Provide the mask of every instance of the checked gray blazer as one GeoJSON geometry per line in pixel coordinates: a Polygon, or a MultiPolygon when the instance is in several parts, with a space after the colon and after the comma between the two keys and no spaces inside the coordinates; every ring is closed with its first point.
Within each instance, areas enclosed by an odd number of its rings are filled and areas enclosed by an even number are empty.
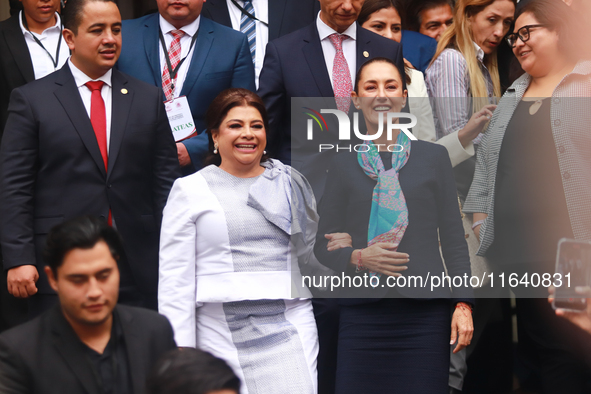
{"type": "MultiPolygon", "coordinates": [[[[591,61],[580,61],[569,75],[564,77],[553,92],[551,104],[551,112],[552,132],[557,154],[570,222],[575,238],[582,240],[591,240],[591,61]]],[[[480,247],[477,254],[483,256],[494,240],[494,220],[495,186],[499,155],[506,129],[518,104],[521,100],[531,81],[531,77],[526,73],[513,83],[501,99],[485,132],[478,151],[476,168],[473,182],[463,208],[465,213],[487,213],[488,217],[480,228],[480,247]]]]}

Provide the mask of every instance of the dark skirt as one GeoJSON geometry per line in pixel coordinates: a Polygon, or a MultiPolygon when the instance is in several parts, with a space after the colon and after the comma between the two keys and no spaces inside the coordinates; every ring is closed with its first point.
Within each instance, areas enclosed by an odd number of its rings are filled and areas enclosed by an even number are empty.
{"type": "Polygon", "coordinates": [[[448,385],[449,372],[451,323],[450,300],[419,300],[401,298],[397,299],[385,299],[372,303],[350,306],[343,306],[341,310],[338,351],[336,394],[373,394],[377,393],[416,394],[444,394],[449,392],[448,385]]]}

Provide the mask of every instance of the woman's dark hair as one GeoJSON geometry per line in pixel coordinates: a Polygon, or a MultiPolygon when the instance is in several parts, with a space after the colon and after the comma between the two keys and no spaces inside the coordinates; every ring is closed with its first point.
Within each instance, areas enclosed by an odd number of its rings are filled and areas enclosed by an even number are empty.
{"type": "MultiPolygon", "coordinates": [[[[252,107],[258,110],[261,116],[265,128],[265,132],[269,131],[269,126],[267,112],[264,104],[260,97],[255,93],[247,89],[241,88],[231,88],[223,91],[212,101],[205,115],[206,125],[206,130],[209,140],[209,152],[204,161],[205,165],[213,164],[219,166],[221,163],[221,158],[219,154],[213,154],[214,144],[212,134],[217,132],[222,122],[232,108],[240,106],[247,106],[252,107]]],[[[264,154],[261,159],[261,163],[268,160],[269,156],[264,154]]]]}
{"type": "MultiPolygon", "coordinates": [[[[361,65],[355,77],[354,90],[357,93],[359,93],[359,84],[362,73],[365,68],[371,64],[380,62],[383,63],[387,63],[391,65],[398,70],[400,76],[404,75],[404,74],[393,61],[387,58],[383,57],[378,57],[371,59],[361,65]]],[[[406,90],[406,85],[402,87],[406,90]]]]}
{"type": "Polygon", "coordinates": [[[106,221],[92,216],[82,216],[62,223],[52,228],[47,237],[44,252],[44,258],[46,263],[57,278],[57,270],[62,264],[67,253],[75,249],[92,249],[98,242],[102,241],[106,243],[114,260],[118,261],[123,252],[122,242],[120,236],[114,228],[108,225],[106,221]]]}
{"type": "Polygon", "coordinates": [[[225,361],[214,356],[207,352],[191,348],[169,350],[157,363],[147,381],[147,394],[205,394],[226,389],[239,393],[241,383],[239,379],[225,361]]]}
{"type": "MultiPolygon", "coordinates": [[[[363,5],[360,12],[359,16],[357,20],[359,25],[363,25],[370,17],[374,13],[380,11],[381,9],[394,8],[400,17],[402,25],[403,21],[402,7],[398,0],[366,0],[363,5]]],[[[410,73],[410,69],[405,66],[405,81],[407,85],[412,82],[410,73]]]]}
{"type": "Polygon", "coordinates": [[[395,8],[402,20],[403,15],[401,6],[397,0],[365,0],[360,12],[357,20],[359,25],[363,25],[369,18],[372,14],[379,11],[382,9],[392,8],[391,7],[395,8]]]}
{"type": "Polygon", "coordinates": [[[532,14],[539,24],[543,24],[547,29],[557,32],[559,37],[558,45],[562,53],[569,57],[574,58],[581,55],[583,50],[580,45],[585,44],[578,33],[586,31],[581,19],[571,8],[562,1],[550,0],[534,0],[527,3],[522,7],[518,11],[515,19],[526,13],[532,14]]]}

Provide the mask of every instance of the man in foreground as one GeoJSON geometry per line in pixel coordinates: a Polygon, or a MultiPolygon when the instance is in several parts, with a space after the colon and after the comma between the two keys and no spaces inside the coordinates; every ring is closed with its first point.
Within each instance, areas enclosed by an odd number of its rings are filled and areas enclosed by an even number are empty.
{"type": "Polygon", "coordinates": [[[59,295],[59,304],[39,317],[0,335],[0,392],[4,394],[103,393],[144,393],[146,379],[150,370],[161,355],[176,347],[171,326],[165,317],[149,310],[117,305],[119,282],[119,273],[117,261],[122,252],[121,241],[116,231],[101,220],[86,216],[63,223],[52,229],[48,235],[45,256],[47,264],[45,270],[51,286],[59,295]]]}

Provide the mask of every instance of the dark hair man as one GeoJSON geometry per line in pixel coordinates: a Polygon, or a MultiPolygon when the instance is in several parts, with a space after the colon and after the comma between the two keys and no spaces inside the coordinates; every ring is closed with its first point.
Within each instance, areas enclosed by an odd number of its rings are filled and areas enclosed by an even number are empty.
{"type": "Polygon", "coordinates": [[[420,0],[412,3],[408,13],[409,19],[408,23],[410,29],[438,40],[446,29],[453,23],[453,6],[450,0],[420,0]]]}
{"type": "Polygon", "coordinates": [[[115,2],[107,0],[68,0],[63,15],[65,40],[72,53],[66,65],[55,73],[14,90],[12,94],[0,155],[0,238],[9,291],[16,297],[27,298],[34,295],[29,303],[29,313],[34,316],[56,302],[55,295],[41,269],[44,240],[49,229],[65,220],[87,214],[98,216],[117,227],[125,242],[120,261],[121,281],[120,302],[156,309],[157,297],[159,231],[163,209],[171,187],[178,174],[175,145],[161,98],[161,90],[112,69],[118,59],[121,48],[121,17],[115,2]]]}
{"type": "Polygon", "coordinates": [[[154,312],[134,307],[117,306],[120,274],[116,262],[123,250],[117,232],[102,220],[85,216],[61,224],[52,229],[48,236],[45,254],[47,265],[45,269],[50,285],[58,293],[59,305],[28,323],[14,328],[0,335],[0,392],[8,394],[25,393],[45,394],[82,393],[144,393],[146,379],[150,370],[162,354],[176,347],[171,326],[166,318],[154,312]]]}
{"type": "Polygon", "coordinates": [[[192,348],[185,348],[170,351],[162,357],[150,375],[147,385],[147,394],[153,394],[239,394],[241,382],[225,361],[214,356],[207,352],[192,348]]]}

